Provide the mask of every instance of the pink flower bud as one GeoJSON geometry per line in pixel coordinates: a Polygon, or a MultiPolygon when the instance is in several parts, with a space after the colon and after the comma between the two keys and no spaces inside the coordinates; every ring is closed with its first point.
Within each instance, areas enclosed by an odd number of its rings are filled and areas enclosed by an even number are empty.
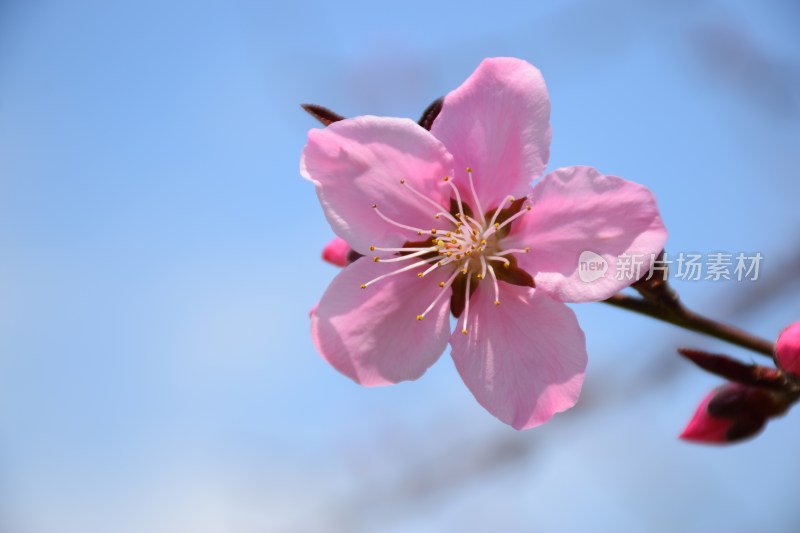
{"type": "Polygon", "coordinates": [[[746,439],[755,435],[763,428],[768,418],[780,412],[779,404],[768,391],[736,383],[727,383],[713,391],[704,398],[691,420],[679,437],[685,440],[709,444],[721,444],[730,443],[746,439]]]}
{"type": "Polygon", "coordinates": [[[784,370],[800,376],[800,322],[796,322],[784,329],[777,340],[776,349],[776,354],[778,365],[784,370]]]}
{"type": "Polygon", "coordinates": [[[327,244],[323,250],[322,254],[322,258],[326,261],[336,266],[343,267],[347,266],[351,262],[349,257],[351,250],[346,241],[338,237],[336,237],[327,244]]]}

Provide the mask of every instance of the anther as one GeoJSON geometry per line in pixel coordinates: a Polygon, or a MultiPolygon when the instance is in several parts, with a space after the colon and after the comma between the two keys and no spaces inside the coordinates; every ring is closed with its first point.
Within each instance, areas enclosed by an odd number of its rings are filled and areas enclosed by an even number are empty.
{"type": "Polygon", "coordinates": [[[374,262],[377,263],[381,260],[380,259],[378,256],[375,256],[373,259],[374,262]]]}

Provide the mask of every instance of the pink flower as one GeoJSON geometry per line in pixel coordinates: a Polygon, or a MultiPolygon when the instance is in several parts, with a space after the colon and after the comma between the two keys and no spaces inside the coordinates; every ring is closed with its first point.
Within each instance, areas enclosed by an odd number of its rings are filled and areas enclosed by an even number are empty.
{"type": "Polygon", "coordinates": [[[800,376],[800,322],[795,322],[784,330],[780,335],[776,344],[776,358],[779,366],[784,370],[793,374],[800,376]]]}
{"type": "Polygon", "coordinates": [[[345,240],[339,237],[335,237],[324,247],[322,254],[322,258],[326,261],[336,266],[345,267],[350,263],[349,257],[351,250],[349,246],[345,240]]]}
{"type": "Polygon", "coordinates": [[[667,238],[653,195],[643,186],[584,167],[561,168],[547,175],[531,190],[530,182],[542,174],[549,158],[550,104],[541,72],[524,61],[507,57],[484,60],[462,86],[448,94],[430,132],[407,119],[364,116],[333,123],[325,129],[311,131],[301,159],[301,174],[316,185],[318,196],[332,229],[363,257],[346,267],[330,284],[311,319],[312,340],[323,357],[338,370],[362,385],[375,386],[417,379],[439,358],[449,342],[457,370],[478,401],[496,417],[518,429],[530,428],[573,406],[579,397],[587,361],[585,338],[573,312],[563,303],[605,300],[631,282],[615,277],[616,257],[622,254],[658,254],[667,238]],[[589,250],[608,264],[607,274],[591,282],[582,281],[579,274],[579,256],[589,250]],[[450,334],[450,311],[458,318],[456,330],[450,334]]]}
{"type": "Polygon", "coordinates": [[[730,382],[714,390],[703,399],[693,417],[679,437],[685,440],[708,444],[723,444],[744,440],[759,433],[769,418],[785,410],[778,397],[765,390],[737,383],[730,382]]]}

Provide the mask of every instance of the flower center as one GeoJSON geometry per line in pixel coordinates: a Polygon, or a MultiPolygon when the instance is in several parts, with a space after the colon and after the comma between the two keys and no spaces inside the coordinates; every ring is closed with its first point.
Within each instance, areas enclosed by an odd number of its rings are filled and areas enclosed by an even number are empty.
{"type": "Polygon", "coordinates": [[[513,253],[527,253],[528,249],[503,248],[502,240],[507,234],[511,223],[532,209],[526,198],[519,201],[508,195],[494,210],[484,213],[474,186],[471,167],[467,167],[469,190],[479,217],[473,216],[472,211],[462,200],[460,190],[449,175],[442,178],[453,190],[453,199],[450,211],[446,211],[435,201],[415,189],[404,180],[400,180],[400,185],[433,207],[432,215],[438,227],[423,229],[406,225],[391,219],[382,212],[377,204],[372,205],[377,215],[390,224],[409,231],[415,231],[422,240],[405,243],[404,247],[390,248],[370,246],[371,251],[389,253],[388,257],[374,256],[373,261],[384,263],[411,263],[362,284],[362,289],[388,277],[418,269],[417,276],[423,278],[435,270],[444,268],[452,271],[447,280],[439,283],[441,291],[426,309],[415,317],[420,321],[431,311],[451,286],[456,290],[463,289],[464,334],[468,333],[466,327],[469,311],[469,297],[481,279],[491,278],[495,295],[494,304],[500,306],[500,291],[498,279],[518,284],[532,285],[533,281],[528,274],[522,273],[523,283],[504,272],[510,268],[516,269],[513,253]]]}

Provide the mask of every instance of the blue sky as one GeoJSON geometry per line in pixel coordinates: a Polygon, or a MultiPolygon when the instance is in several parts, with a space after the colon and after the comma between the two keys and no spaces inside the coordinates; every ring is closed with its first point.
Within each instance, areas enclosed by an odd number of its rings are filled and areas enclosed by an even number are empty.
{"type": "Polygon", "coordinates": [[[796,521],[793,478],[798,469],[796,412],[774,423],[753,443],[722,450],[687,445],[674,439],[701,397],[718,382],[678,361],[673,348],[684,344],[749,357],[745,352],[597,304],[575,306],[589,342],[590,363],[580,407],[535,430],[519,433],[505,427],[478,406],[458,378],[447,353],[420,381],[378,390],[357,387],[318,358],[308,337],[307,313],[337,271],[318,258],[331,235],[310,184],[299,178],[298,163],[307,130],[318,125],[298,107],[303,101],[324,104],[348,116],[370,114],[417,117],[429,102],[459,85],[485,56],[523,57],[543,70],[552,101],[553,142],[550,168],[582,163],[644,184],[656,192],[674,252],[759,251],[765,256],[760,284],[686,282],[676,284],[689,306],[772,337],[797,316],[798,138],[800,60],[796,27],[800,13],[792,2],[547,2],[408,2],[383,8],[368,2],[288,4],[211,0],[193,2],[7,2],[0,4],[0,530],[29,533],[115,531],[482,531],[499,526],[506,531],[751,530],[757,525],[788,532],[796,521]]]}

